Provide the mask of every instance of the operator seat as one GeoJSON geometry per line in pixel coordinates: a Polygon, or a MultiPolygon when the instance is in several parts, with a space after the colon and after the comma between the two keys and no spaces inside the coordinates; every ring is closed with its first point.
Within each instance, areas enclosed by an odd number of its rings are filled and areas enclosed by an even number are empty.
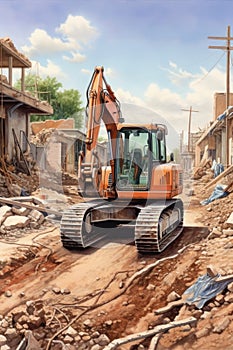
{"type": "Polygon", "coordinates": [[[133,160],[134,170],[134,174],[133,179],[134,177],[135,184],[139,184],[141,172],[142,172],[142,158],[143,160],[142,154],[142,150],[139,148],[135,148],[133,151],[133,160]]]}

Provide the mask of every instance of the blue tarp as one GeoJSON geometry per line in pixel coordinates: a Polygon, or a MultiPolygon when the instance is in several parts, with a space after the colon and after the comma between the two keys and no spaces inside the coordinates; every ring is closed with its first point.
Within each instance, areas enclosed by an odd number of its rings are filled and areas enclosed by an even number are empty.
{"type": "Polygon", "coordinates": [[[215,200],[221,198],[226,197],[228,194],[229,193],[225,191],[224,186],[225,185],[218,184],[215,188],[213,192],[209,198],[200,202],[202,206],[203,205],[206,205],[215,200]]]}
{"type": "Polygon", "coordinates": [[[217,280],[220,276],[219,274],[213,277],[210,277],[207,273],[206,275],[200,276],[194,285],[193,285],[186,290],[183,295],[186,295],[187,297],[185,302],[188,304],[195,304],[197,308],[201,309],[205,304],[205,303],[213,298],[218,294],[222,292],[227,286],[227,285],[233,281],[233,277],[230,278],[226,280],[218,281],[217,280]]]}

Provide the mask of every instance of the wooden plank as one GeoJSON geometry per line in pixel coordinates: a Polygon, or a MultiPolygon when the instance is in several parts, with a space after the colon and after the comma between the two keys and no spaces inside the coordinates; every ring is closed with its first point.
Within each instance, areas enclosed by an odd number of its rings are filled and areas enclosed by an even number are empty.
{"type": "Polygon", "coordinates": [[[197,319],[193,317],[188,317],[190,318],[182,319],[184,320],[173,321],[168,324],[164,324],[156,326],[154,329],[149,330],[129,335],[123,338],[116,339],[114,340],[106,346],[103,350],[113,350],[117,349],[118,346],[141,339],[151,337],[157,334],[166,332],[173,328],[178,327],[180,327],[188,324],[189,325],[196,323],[197,319]]]}
{"type": "Polygon", "coordinates": [[[233,172],[233,167],[232,165],[224,171],[215,178],[208,184],[207,184],[205,188],[207,189],[214,185],[218,182],[219,182],[220,179],[224,178],[224,177],[232,172],[233,172]]]}
{"type": "MultiPolygon", "coordinates": [[[[7,199],[7,198],[0,197],[0,203],[6,204],[11,206],[22,207],[27,208],[32,210],[35,209],[43,213],[52,214],[57,216],[60,217],[62,216],[62,213],[55,210],[40,206],[31,205],[24,202],[25,203],[22,203],[16,200],[7,199]]],[[[26,199],[28,197],[25,197],[25,201],[26,199]]]]}

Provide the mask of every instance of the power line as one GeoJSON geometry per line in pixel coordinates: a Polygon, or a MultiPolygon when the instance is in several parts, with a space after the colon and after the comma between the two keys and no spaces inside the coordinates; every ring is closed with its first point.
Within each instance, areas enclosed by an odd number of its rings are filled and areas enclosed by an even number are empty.
{"type": "Polygon", "coordinates": [[[210,73],[217,65],[225,54],[225,52],[224,52],[213,66],[208,70],[206,74],[197,81],[193,84],[196,84],[200,82],[206,78],[210,73]]]}

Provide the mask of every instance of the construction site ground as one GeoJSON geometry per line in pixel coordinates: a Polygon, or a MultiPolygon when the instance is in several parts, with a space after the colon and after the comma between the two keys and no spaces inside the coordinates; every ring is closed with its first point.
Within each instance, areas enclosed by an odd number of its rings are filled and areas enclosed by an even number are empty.
{"type": "MultiPolygon", "coordinates": [[[[199,203],[211,194],[213,188],[205,189],[212,176],[211,172],[184,190],[189,194],[185,197],[185,218],[183,234],[162,253],[154,255],[139,255],[133,241],[133,232],[118,228],[109,240],[108,235],[96,246],[82,251],[68,250],[62,247],[59,230],[59,221],[47,221],[37,229],[29,231],[20,230],[14,238],[1,235],[0,240],[1,255],[0,260],[0,349],[16,349],[28,330],[32,331],[33,338],[39,345],[38,349],[91,349],[96,350],[105,349],[137,350],[135,349],[166,350],[200,349],[204,350],[221,349],[233,349],[233,293],[227,288],[209,301],[200,310],[194,305],[178,303],[186,289],[196,282],[198,278],[206,273],[208,266],[212,266],[222,276],[233,275],[233,234],[226,222],[233,209],[231,193],[224,198],[218,199],[204,207],[199,203]],[[196,321],[182,326],[174,326],[168,331],[160,332],[157,338],[146,333],[161,325],[169,325],[174,321],[189,319],[191,316],[196,321]],[[6,341],[1,343],[1,337],[8,339],[9,330],[14,328],[19,336],[18,342],[6,341]],[[111,347],[111,341],[128,336],[132,339],[116,347],[111,347]],[[38,302],[43,313],[43,320],[33,311],[29,311],[31,304],[35,308],[38,302]],[[162,312],[155,312],[175,301],[177,305],[162,312]],[[104,335],[106,342],[95,341],[95,337],[104,335]],[[138,339],[133,336],[141,332],[146,332],[144,337],[138,339]]],[[[72,186],[68,186],[66,191],[74,204],[80,200],[72,186]]],[[[32,346],[26,349],[36,349],[32,346]]]]}

